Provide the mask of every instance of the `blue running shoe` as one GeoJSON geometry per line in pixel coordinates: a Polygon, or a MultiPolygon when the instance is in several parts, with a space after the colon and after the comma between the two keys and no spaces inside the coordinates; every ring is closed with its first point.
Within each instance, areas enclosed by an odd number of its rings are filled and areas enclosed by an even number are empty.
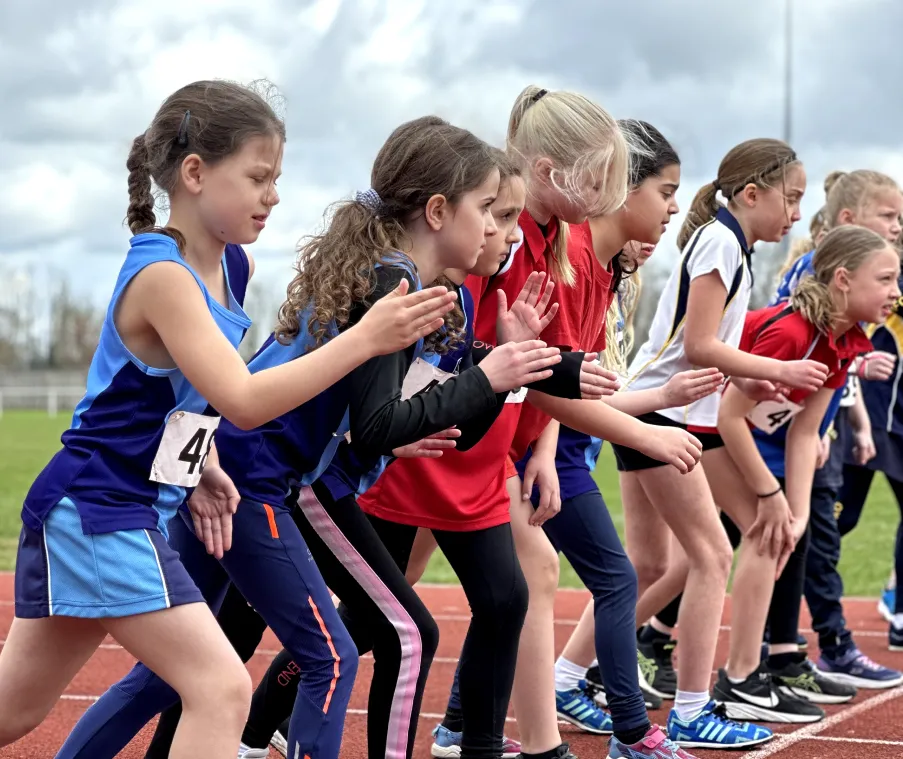
{"type": "Polygon", "coordinates": [[[736,722],[727,718],[723,706],[714,701],[710,701],[698,717],[691,721],[684,721],[679,718],[675,710],[670,711],[667,724],[667,732],[669,740],[684,748],[709,748],[714,749],[737,748],[745,748],[765,743],[773,738],[773,732],[765,727],[744,722],[736,722]]]}
{"type": "Polygon", "coordinates": [[[611,734],[613,730],[611,716],[596,705],[586,692],[587,685],[585,680],[581,680],[578,684],[578,688],[566,691],[556,691],[556,705],[559,718],[572,724],[584,731],[594,734],[611,734]]]}
{"type": "Polygon", "coordinates": [[[894,687],[903,683],[903,673],[876,663],[855,647],[850,650],[835,657],[829,656],[823,652],[817,664],[818,668],[823,674],[861,689],[886,689],[894,687]]]}
{"type": "Polygon", "coordinates": [[[895,600],[896,592],[895,588],[885,588],[879,601],[878,606],[879,614],[887,621],[892,623],[896,602],[895,600]]]}
{"type": "Polygon", "coordinates": [[[617,738],[612,737],[609,744],[608,759],[697,759],[693,756],[668,739],[662,729],[653,725],[649,729],[643,739],[637,743],[632,745],[623,744],[617,738]]]}
{"type": "MultiPolygon", "coordinates": [[[[433,731],[434,741],[431,748],[431,755],[439,759],[459,759],[461,752],[462,733],[452,731],[440,724],[433,731]]],[[[504,736],[502,759],[516,759],[521,753],[521,746],[519,742],[504,736]]]]}

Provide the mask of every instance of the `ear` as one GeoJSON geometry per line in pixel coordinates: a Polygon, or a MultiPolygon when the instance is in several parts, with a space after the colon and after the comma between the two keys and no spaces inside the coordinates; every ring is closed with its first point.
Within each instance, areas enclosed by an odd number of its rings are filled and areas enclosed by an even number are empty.
{"type": "Polygon", "coordinates": [[[753,183],[748,183],[735,198],[740,198],[748,207],[754,207],[758,199],[758,193],[759,189],[758,186],[753,183]]]}
{"type": "Polygon", "coordinates": [[[540,157],[534,163],[532,169],[532,176],[545,184],[551,184],[551,174],[554,168],[551,160],[545,157],[540,157]]]}
{"type": "Polygon", "coordinates": [[[181,183],[190,194],[196,195],[200,193],[203,185],[203,174],[205,165],[202,159],[196,154],[189,154],[182,162],[180,169],[180,177],[181,183]]]}
{"type": "Polygon", "coordinates": [[[850,271],[844,267],[837,267],[833,274],[833,283],[839,292],[846,293],[850,291],[850,271]]]}
{"type": "Polygon", "coordinates": [[[839,225],[848,225],[855,224],[855,213],[851,209],[843,208],[838,215],[836,223],[839,225]]]}
{"type": "Polygon", "coordinates": [[[450,206],[444,195],[436,194],[429,199],[425,207],[424,214],[425,221],[433,231],[438,232],[447,220],[450,213],[450,206]]]}

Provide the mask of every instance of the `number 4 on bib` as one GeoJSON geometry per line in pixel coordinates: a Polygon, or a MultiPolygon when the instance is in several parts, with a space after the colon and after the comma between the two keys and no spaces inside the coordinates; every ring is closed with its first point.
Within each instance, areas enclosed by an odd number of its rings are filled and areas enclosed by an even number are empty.
{"type": "Polygon", "coordinates": [[[801,411],[803,407],[786,399],[775,401],[765,401],[758,403],[754,409],[748,413],[746,418],[758,429],[768,434],[772,434],[778,429],[786,424],[801,411]]]}
{"type": "Polygon", "coordinates": [[[206,416],[189,412],[177,411],[171,415],[167,423],[155,458],[151,468],[150,479],[156,482],[183,487],[196,487],[199,482],[214,439],[214,434],[220,421],[220,417],[206,416]]]}

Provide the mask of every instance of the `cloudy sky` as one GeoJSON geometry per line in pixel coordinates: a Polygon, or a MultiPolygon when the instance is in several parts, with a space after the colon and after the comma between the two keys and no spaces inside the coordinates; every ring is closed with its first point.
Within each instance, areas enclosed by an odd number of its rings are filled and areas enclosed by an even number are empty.
{"type": "MultiPolygon", "coordinates": [[[[40,281],[56,271],[69,278],[75,290],[103,305],[108,298],[129,238],[122,221],[127,205],[125,161],[131,139],[145,129],[162,99],[182,84],[201,78],[271,79],[285,95],[288,138],[279,206],[254,250],[261,284],[277,300],[290,274],[295,240],[315,228],[326,205],[368,185],[370,163],[385,137],[400,122],[432,111],[500,144],[512,100],[526,83],[584,92],[619,117],[640,117],[657,125],[676,146],[683,160],[682,207],[701,183],[712,179],[721,155],[744,138],[781,135],[783,119],[783,7],[794,3],[793,145],[806,162],[811,184],[804,206],[805,222],[822,202],[822,178],[832,168],[878,168],[903,181],[903,57],[900,52],[903,6],[898,0],[759,0],[753,4],[710,0],[429,0],[165,0],[31,0],[0,3],[0,273],[40,281]]],[[[657,265],[667,265],[676,223],[657,265]]]]}

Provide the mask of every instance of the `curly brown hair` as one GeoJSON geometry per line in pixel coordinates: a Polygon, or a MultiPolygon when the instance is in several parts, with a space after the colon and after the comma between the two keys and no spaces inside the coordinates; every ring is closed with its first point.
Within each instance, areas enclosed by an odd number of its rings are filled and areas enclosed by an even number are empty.
{"type": "MultiPolygon", "coordinates": [[[[456,127],[435,116],[427,116],[402,124],[391,134],[377,155],[371,173],[371,187],[376,196],[334,203],[325,232],[302,240],[296,267],[297,273],[287,288],[287,296],[279,311],[276,339],[286,345],[302,332],[301,315],[310,306],[310,315],[306,327],[317,347],[348,323],[353,307],[358,304],[369,305],[368,299],[376,285],[376,267],[390,259],[406,258],[412,270],[417,269],[406,255],[412,246],[406,227],[422,214],[429,198],[441,194],[452,204],[480,185],[498,164],[492,148],[467,130],[456,127]]],[[[459,303],[446,317],[444,327],[426,338],[425,345],[429,351],[444,353],[463,343],[465,321],[459,303]]],[[[452,287],[449,281],[441,276],[435,283],[452,287]]]]}
{"type": "Polygon", "coordinates": [[[134,139],[127,161],[129,202],[126,221],[132,233],[156,232],[168,235],[184,250],[185,241],[181,233],[173,228],[157,226],[155,211],[156,200],[151,179],[165,196],[170,196],[176,188],[181,164],[188,155],[195,154],[207,163],[214,164],[239,151],[246,141],[254,137],[275,136],[285,140],[285,127],[274,107],[280,98],[274,86],[262,79],[247,86],[226,81],[204,80],[186,85],[169,96],[160,107],[147,130],[134,139]]]}

